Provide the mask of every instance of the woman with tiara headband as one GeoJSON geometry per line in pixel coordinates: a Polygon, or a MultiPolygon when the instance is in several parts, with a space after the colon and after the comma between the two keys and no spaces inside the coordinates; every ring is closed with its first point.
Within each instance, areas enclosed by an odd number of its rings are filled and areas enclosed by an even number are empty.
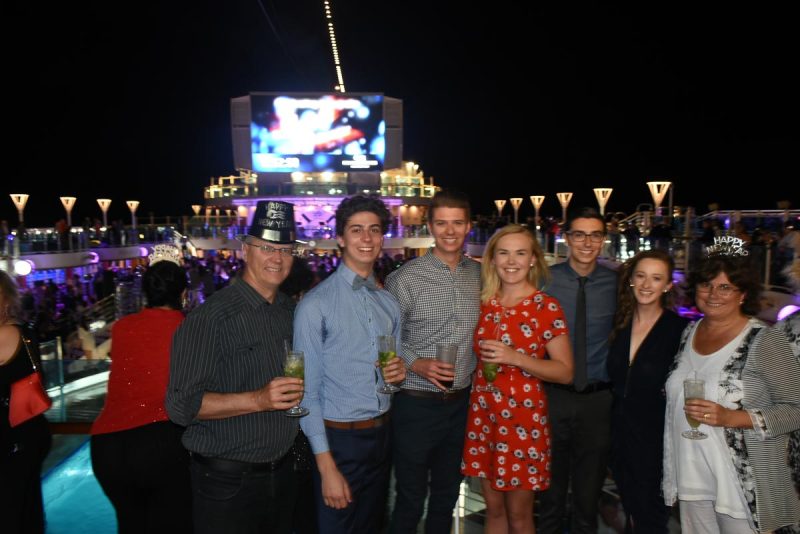
{"type": "Polygon", "coordinates": [[[171,342],[173,334],[183,320],[182,305],[187,285],[186,273],[181,264],[181,252],[173,245],[157,245],[150,257],[150,264],[141,280],[147,306],[138,313],[126,316],[116,322],[112,329],[112,361],[105,406],[91,429],[91,450],[92,464],[96,477],[115,509],[119,533],[192,532],[191,497],[188,453],[180,442],[183,429],[170,421],[165,410],[164,403],[168,381],[171,342]]]}
{"type": "Polygon", "coordinates": [[[688,275],[687,288],[704,317],[685,329],[673,369],[666,383],[667,407],[665,419],[663,479],[662,488],[667,506],[679,501],[682,531],[696,533],[735,533],[769,532],[800,523],[800,500],[788,466],[787,451],[790,434],[800,429],[800,363],[793,353],[785,337],[753,317],[758,310],[760,286],[757,268],[750,261],[740,239],[724,237],[715,240],[709,255],[688,275]]]}

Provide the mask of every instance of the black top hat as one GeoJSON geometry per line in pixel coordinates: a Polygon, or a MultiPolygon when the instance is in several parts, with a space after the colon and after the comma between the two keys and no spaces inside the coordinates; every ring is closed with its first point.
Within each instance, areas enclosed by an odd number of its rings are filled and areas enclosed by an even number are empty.
{"type": "Polygon", "coordinates": [[[236,237],[241,241],[246,242],[249,236],[268,241],[281,244],[292,244],[296,242],[296,227],[294,217],[293,204],[280,201],[258,201],[252,224],[247,233],[236,237]]]}

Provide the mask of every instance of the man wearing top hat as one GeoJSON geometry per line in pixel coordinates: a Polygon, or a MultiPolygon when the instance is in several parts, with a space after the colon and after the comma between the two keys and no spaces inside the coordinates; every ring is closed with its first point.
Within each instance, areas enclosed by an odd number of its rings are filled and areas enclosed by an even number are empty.
{"type": "Polygon", "coordinates": [[[294,347],[305,352],[307,393],[302,405],[311,411],[300,423],[315,455],[317,470],[313,473],[319,533],[379,533],[386,502],[390,467],[389,418],[391,395],[377,391],[385,382],[398,383],[405,379],[405,369],[400,358],[394,357],[382,370],[375,365],[378,355],[377,337],[383,335],[400,337],[400,307],[388,291],[377,286],[373,272],[374,264],[381,252],[390,213],[380,199],[357,195],[342,201],[335,214],[337,241],[342,253],[342,261],[337,270],[308,293],[299,304],[295,318],[294,347]]]}
{"type": "Polygon", "coordinates": [[[289,532],[293,505],[293,464],[288,454],[298,431],[297,419],[285,416],[284,411],[300,402],[304,383],[301,379],[284,377],[285,340],[292,340],[293,300],[277,290],[290,273],[295,247],[295,226],[292,203],[268,201],[258,203],[250,230],[240,237],[245,267],[239,277],[189,314],[173,338],[166,408],[171,419],[186,428],[182,442],[191,454],[194,532],[201,533],[289,532]]]}

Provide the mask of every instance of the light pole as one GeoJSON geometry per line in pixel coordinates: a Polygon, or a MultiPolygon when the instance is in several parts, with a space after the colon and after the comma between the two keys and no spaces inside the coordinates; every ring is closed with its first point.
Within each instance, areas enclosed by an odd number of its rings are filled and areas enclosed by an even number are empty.
{"type": "Polygon", "coordinates": [[[132,227],[135,231],[137,224],[135,213],[139,205],[139,201],[135,200],[129,200],[125,202],[131,212],[132,220],[132,227]]]}
{"type": "Polygon", "coordinates": [[[647,183],[654,202],[655,208],[655,215],[658,216],[659,214],[660,205],[663,200],[665,195],[671,184],[671,182],[665,181],[653,181],[647,183]]]}
{"type": "Polygon", "coordinates": [[[518,211],[524,199],[520,198],[511,198],[510,201],[514,210],[514,223],[518,225],[518,211]]]}
{"type": "Polygon", "coordinates": [[[593,189],[600,208],[600,212],[601,216],[604,216],[605,207],[608,201],[613,190],[612,188],[595,188],[593,189]]]}
{"type": "Polygon", "coordinates": [[[248,208],[245,206],[239,205],[236,210],[237,218],[237,227],[242,225],[242,219],[246,224],[248,215],[248,208]]]}
{"type": "MultiPolygon", "coordinates": [[[[532,203],[535,210],[535,221],[534,228],[535,232],[540,232],[540,219],[539,212],[540,208],[544,201],[545,197],[544,195],[533,195],[529,197],[532,203]]],[[[540,234],[544,235],[544,231],[542,229],[540,234]]],[[[536,234],[538,239],[538,234],[534,233],[536,234]]]]}
{"type": "Polygon", "coordinates": [[[498,210],[498,218],[502,218],[502,211],[507,201],[504,199],[497,199],[499,200],[494,200],[494,202],[498,210]]]}
{"type": "Polygon", "coordinates": [[[71,217],[71,212],[76,202],[76,197],[60,197],[62,204],[65,209],[67,218],[67,226],[70,227],[72,226],[71,217]]]}
{"type": "Polygon", "coordinates": [[[545,197],[544,195],[534,195],[529,197],[534,207],[535,211],[535,216],[536,221],[537,228],[539,224],[539,212],[540,208],[544,201],[545,197]]]}
{"type": "Polygon", "coordinates": [[[197,217],[201,214],[200,213],[202,206],[200,205],[194,204],[196,205],[192,205],[191,207],[196,217],[197,217]]]}
{"type": "Polygon", "coordinates": [[[107,220],[107,213],[109,208],[112,201],[111,199],[97,199],[97,202],[101,209],[103,214],[103,226],[107,228],[108,227],[107,220]]]}
{"type": "Polygon", "coordinates": [[[562,208],[562,224],[566,223],[567,217],[567,208],[574,193],[570,192],[558,192],[557,195],[558,200],[562,208]]]}
{"type": "Polygon", "coordinates": [[[24,209],[27,203],[29,196],[28,194],[10,194],[12,201],[16,207],[18,211],[19,225],[23,227],[24,221],[24,209]]]}

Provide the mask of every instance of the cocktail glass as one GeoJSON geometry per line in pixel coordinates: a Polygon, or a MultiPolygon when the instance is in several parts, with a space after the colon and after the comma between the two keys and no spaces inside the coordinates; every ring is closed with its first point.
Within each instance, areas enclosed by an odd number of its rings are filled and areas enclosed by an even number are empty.
{"type": "MultiPolygon", "coordinates": [[[[284,367],[284,375],[290,377],[304,379],[304,353],[301,351],[289,350],[286,355],[284,367]]],[[[286,410],[285,415],[292,417],[301,417],[306,415],[310,412],[308,409],[298,405],[286,410]]]]}
{"type": "MultiPolygon", "coordinates": [[[[378,358],[379,364],[382,369],[393,359],[397,356],[396,349],[396,341],[394,336],[388,335],[378,336],[378,358]]],[[[401,390],[392,384],[384,382],[384,385],[378,387],[377,391],[386,394],[392,394],[401,390]]]]}

